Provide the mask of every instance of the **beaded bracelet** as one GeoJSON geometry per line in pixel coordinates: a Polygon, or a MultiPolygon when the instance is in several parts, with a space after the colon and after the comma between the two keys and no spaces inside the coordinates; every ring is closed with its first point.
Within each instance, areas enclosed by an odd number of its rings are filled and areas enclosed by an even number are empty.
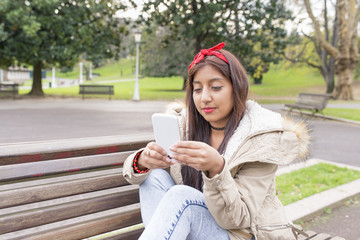
{"type": "Polygon", "coordinates": [[[135,156],[133,162],[133,167],[135,172],[137,173],[141,173],[141,174],[146,173],[150,170],[147,168],[144,170],[139,170],[137,165],[138,159],[140,155],[143,151],[139,151],[135,156]]]}

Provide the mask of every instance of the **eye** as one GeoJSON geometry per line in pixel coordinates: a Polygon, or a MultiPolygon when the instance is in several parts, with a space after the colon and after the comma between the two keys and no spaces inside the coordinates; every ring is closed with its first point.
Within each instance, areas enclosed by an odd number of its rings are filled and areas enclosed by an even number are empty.
{"type": "Polygon", "coordinates": [[[222,86],[214,86],[211,88],[215,91],[218,91],[222,89],[222,86]]]}
{"type": "Polygon", "coordinates": [[[193,91],[195,93],[197,93],[201,92],[202,89],[200,88],[194,88],[193,91]]]}

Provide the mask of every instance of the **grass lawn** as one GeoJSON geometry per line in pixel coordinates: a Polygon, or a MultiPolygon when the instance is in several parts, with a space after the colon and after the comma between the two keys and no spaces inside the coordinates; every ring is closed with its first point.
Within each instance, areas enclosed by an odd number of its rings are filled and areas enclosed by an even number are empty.
{"type": "MultiPolygon", "coordinates": [[[[94,74],[98,74],[100,75],[94,79],[97,81],[109,80],[116,79],[121,79],[134,78],[135,64],[135,59],[127,59],[124,58],[117,61],[111,61],[103,66],[96,69],[93,68],[92,70],[94,74]]],[[[55,73],[56,77],[61,78],[74,79],[78,79],[79,77],[80,69],[79,71],[79,66],[78,64],[74,66],[73,71],[65,73],[61,73],[58,68],[55,73]]],[[[85,70],[83,70],[83,74],[85,74],[85,70]]],[[[47,73],[51,75],[51,72],[47,73]]]]}
{"type": "MultiPolygon", "coordinates": [[[[141,100],[169,100],[184,99],[185,95],[185,91],[182,91],[183,82],[183,78],[179,77],[155,78],[147,77],[139,80],[139,86],[140,96],[141,100]]],[[[121,82],[111,83],[114,87],[114,96],[112,96],[112,99],[132,99],[133,95],[134,87],[134,81],[127,81],[121,82]]],[[[77,97],[81,97],[79,94],[79,86],[73,86],[71,87],[57,88],[43,89],[46,95],[55,95],[77,97]]],[[[86,98],[108,98],[108,95],[91,95],[86,98]]],[[[26,94],[31,90],[25,90],[21,89],[18,94],[26,94]]],[[[109,83],[105,83],[103,84],[108,85],[109,83]]]]}
{"type": "Polygon", "coordinates": [[[282,99],[282,97],[289,97],[296,98],[299,92],[314,92],[323,93],[325,87],[324,82],[322,78],[318,72],[314,69],[307,67],[303,67],[299,68],[295,67],[287,67],[280,65],[272,65],[269,71],[263,75],[262,85],[251,84],[250,89],[250,94],[256,99],[269,99],[269,97],[274,98],[282,99]]]}
{"type": "MultiPolygon", "coordinates": [[[[295,99],[299,92],[305,91],[318,92],[323,92],[324,85],[321,77],[316,70],[306,67],[299,68],[293,67],[286,67],[282,65],[272,65],[269,71],[264,75],[263,84],[259,85],[251,84],[250,89],[250,98],[257,100],[262,103],[280,103],[291,102],[295,99]]],[[[168,77],[162,78],[146,77],[139,80],[140,92],[140,96],[142,100],[172,100],[185,97],[185,93],[182,91],[183,79],[180,77],[168,77]]],[[[86,83],[94,83],[99,84],[103,81],[109,80],[134,79],[133,70],[134,60],[130,59],[122,59],[117,62],[112,62],[100,68],[92,70],[94,73],[98,73],[101,75],[86,83]]],[[[115,86],[115,94],[114,99],[131,99],[134,87],[134,82],[128,82],[108,83],[104,82],[104,84],[110,84],[115,86]]],[[[69,96],[74,96],[81,97],[76,93],[78,86],[67,89],[60,88],[44,90],[46,94],[62,95],[69,96]]],[[[71,73],[56,73],[56,77],[77,79],[79,74],[77,65],[71,73]]],[[[29,91],[22,90],[19,94],[24,94],[29,91]]],[[[107,96],[96,95],[99,98],[107,98],[107,96]]]]}
{"type": "Polygon", "coordinates": [[[323,110],[324,115],[326,115],[341,118],[348,119],[356,121],[360,121],[360,109],[354,109],[336,108],[327,108],[323,110]]]}
{"type": "Polygon", "coordinates": [[[277,190],[277,194],[281,202],[286,205],[323,191],[343,184],[360,178],[360,171],[352,170],[345,168],[338,167],[330,164],[320,163],[315,165],[278,176],[276,179],[277,190]]]}

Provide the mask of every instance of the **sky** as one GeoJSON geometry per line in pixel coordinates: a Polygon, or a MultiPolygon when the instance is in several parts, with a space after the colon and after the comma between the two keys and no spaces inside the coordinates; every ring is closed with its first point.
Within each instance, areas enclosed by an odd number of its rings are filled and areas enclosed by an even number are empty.
{"type": "MultiPolygon", "coordinates": [[[[311,21],[308,16],[302,0],[286,0],[286,3],[293,12],[293,14],[295,17],[295,21],[290,23],[290,21],[286,23],[286,29],[290,32],[295,28],[300,34],[303,30],[304,33],[309,34],[313,31],[312,25],[311,21]]],[[[122,17],[130,18],[136,20],[140,13],[144,0],[133,0],[138,4],[138,8],[129,7],[127,11],[119,13],[122,17]]],[[[315,0],[309,0],[312,4],[312,8],[314,15],[320,17],[323,7],[323,1],[315,0]]],[[[334,15],[334,7],[328,2],[328,7],[329,15],[334,15]]],[[[125,0],[124,3],[130,6],[129,0],[125,0]]]]}

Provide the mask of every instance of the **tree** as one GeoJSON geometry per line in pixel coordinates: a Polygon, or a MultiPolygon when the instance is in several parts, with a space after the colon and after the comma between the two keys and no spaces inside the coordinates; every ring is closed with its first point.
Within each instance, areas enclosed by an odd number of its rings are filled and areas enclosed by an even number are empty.
{"type": "Polygon", "coordinates": [[[191,51],[184,51],[185,48],[186,50],[190,44],[191,46],[193,42],[179,41],[168,36],[168,27],[159,27],[154,25],[145,32],[144,37],[144,44],[142,44],[142,49],[141,53],[142,57],[142,62],[145,62],[143,72],[148,76],[160,77],[173,76],[181,76],[184,78],[184,82],[183,89],[185,89],[185,85],[187,76],[187,72],[188,66],[194,56],[191,51]]]}
{"type": "MultiPolygon", "coordinates": [[[[326,86],[326,93],[330,94],[333,93],[335,85],[335,61],[334,57],[329,54],[322,46],[319,42],[317,38],[312,34],[307,34],[302,32],[306,39],[301,38],[300,36],[294,37],[302,40],[293,43],[293,47],[289,47],[286,55],[285,53],[285,58],[290,61],[294,63],[303,62],[310,66],[319,70],[325,82],[326,86]],[[302,47],[298,47],[300,44],[302,47]],[[313,55],[315,53],[317,57],[313,55]]],[[[323,21],[322,33],[326,41],[330,43],[333,47],[337,47],[338,35],[338,27],[336,15],[332,26],[332,30],[330,31],[328,11],[327,0],[324,0],[324,5],[322,23],[323,21]]],[[[293,33],[293,35],[298,35],[298,33],[293,33]]]]}
{"type": "MultiPolygon", "coordinates": [[[[193,56],[203,48],[211,46],[221,41],[228,43],[227,48],[240,57],[246,67],[250,65],[252,58],[257,57],[261,60],[261,64],[277,61],[286,44],[284,25],[285,20],[290,19],[292,15],[285,8],[282,1],[271,0],[267,1],[253,0],[246,1],[234,0],[225,0],[203,1],[197,0],[156,0],[145,3],[143,9],[150,17],[144,20],[149,27],[154,23],[160,27],[167,27],[168,33],[167,37],[177,41],[181,41],[193,45],[184,50],[192,52],[193,56]],[[254,46],[258,43],[260,43],[259,47],[255,50],[254,46]]],[[[254,73],[259,70],[256,66],[254,73]]]]}
{"type": "Polygon", "coordinates": [[[349,100],[353,99],[352,86],[354,71],[359,60],[357,40],[357,33],[358,23],[360,19],[360,4],[357,4],[355,0],[337,0],[336,5],[338,32],[338,43],[337,47],[333,46],[323,35],[320,29],[320,25],[318,20],[314,15],[309,0],[304,0],[305,6],[308,14],[313,24],[317,40],[321,46],[325,49],[325,51],[335,59],[335,73],[337,77],[337,82],[335,88],[334,97],[337,99],[349,100]]]}
{"type": "Polygon", "coordinates": [[[109,0],[89,0],[85,1],[65,0],[2,0],[0,4],[0,66],[7,66],[23,63],[28,64],[33,66],[33,84],[30,94],[40,96],[44,94],[42,90],[41,80],[41,71],[44,67],[58,64],[61,66],[71,67],[77,62],[80,54],[87,54],[87,59],[91,61],[97,61],[103,58],[116,57],[120,52],[121,33],[125,33],[125,28],[121,26],[121,22],[117,19],[113,17],[117,11],[125,7],[117,1],[109,0]]]}
{"type": "Polygon", "coordinates": [[[220,34],[224,39],[230,43],[229,50],[238,55],[249,73],[250,73],[256,83],[261,83],[262,76],[269,68],[269,63],[278,63],[283,57],[284,51],[289,41],[287,37],[287,33],[285,29],[285,21],[292,19],[291,12],[286,9],[283,1],[270,0],[268,1],[260,1],[256,0],[250,1],[243,1],[235,0],[233,1],[226,1],[229,5],[230,13],[227,25],[234,26],[233,28],[227,28],[225,32],[220,34]]]}

